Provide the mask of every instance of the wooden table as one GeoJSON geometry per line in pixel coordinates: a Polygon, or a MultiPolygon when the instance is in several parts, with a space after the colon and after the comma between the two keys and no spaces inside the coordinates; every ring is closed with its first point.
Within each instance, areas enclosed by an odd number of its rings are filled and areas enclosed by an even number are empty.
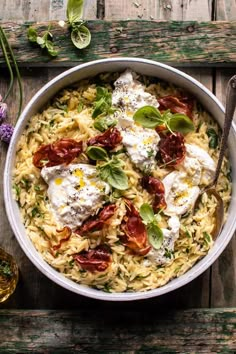
{"type": "MultiPolygon", "coordinates": [[[[234,237],[219,259],[205,273],[189,284],[167,295],[152,299],[130,303],[116,303],[102,302],[73,294],[53,283],[38,271],[22,252],[11,230],[5,214],[2,189],[2,176],[1,183],[0,245],[14,255],[20,268],[20,280],[15,293],[4,303],[0,305],[0,352],[41,353],[49,352],[116,353],[126,352],[133,353],[217,353],[236,353],[236,238],[234,237]]],[[[199,80],[212,91],[224,104],[226,81],[236,72],[235,45],[236,35],[235,31],[236,9],[235,0],[143,0],[131,1],[93,0],[85,1],[84,17],[89,20],[93,40],[91,46],[80,54],[69,46],[63,53],[63,46],[67,46],[67,41],[62,41],[63,63],[59,58],[53,62],[42,56],[39,50],[30,50],[21,35],[24,28],[18,24],[27,21],[65,20],[66,0],[26,0],[22,1],[2,0],[0,4],[0,19],[8,34],[15,49],[22,73],[25,105],[40,87],[69,66],[98,57],[103,57],[131,55],[149,57],[171,63],[199,80]],[[159,38],[153,45],[153,50],[148,50],[150,43],[145,41],[143,28],[157,33],[155,38],[159,38]],[[195,39],[195,46],[202,49],[202,56],[198,56],[198,52],[183,46],[184,40],[195,39]],[[170,48],[177,35],[180,39],[177,57],[170,48]],[[159,44],[168,45],[165,49],[168,56],[160,57],[159,44]],[[169,21],[160,23],[156,20],[169,21]],[[126,30],[117,31],[121,27],[126,30]]],[[[11,122],[14,123],[17,109],[16,103],[19,93],[15,85],[14,91],[8,101],[11,122]]],[[[7,83],[7,72],[0,53],[0,93],[4,93],[7,83]]],[[[2,175],[7,147],[2,143],[0,155],[1,173],[2,175]]]]}

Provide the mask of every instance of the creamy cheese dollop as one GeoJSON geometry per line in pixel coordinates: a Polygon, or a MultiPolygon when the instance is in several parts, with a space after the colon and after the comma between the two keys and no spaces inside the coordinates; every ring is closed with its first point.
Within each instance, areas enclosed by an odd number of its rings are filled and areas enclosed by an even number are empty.
{"type": "Polygon", "coordinates": [[[71,164],[67,166],[61,165],[50,167],[44,167],[41,172],[41,175],[48,185],[47,195],[48,195],[52,211],[57,221],[63,226],[68,226],[73,229],[79,226],[90,216],[96,213],[96,212],[102,205],[104,201],[104,196],[110,192],[110,188],[108,184],[100,180],[97,176],[96,171],[96,167],[86,164],[71,164]]]}
{"type": "Polygon", "coordinates": [[[178,170],[172,172],[165,177],[162,182],[163,182],[165,189],[165,199],[168,207],[163,211],[167,215],[182,215],[189,211],[193,206],[200,192],[199,185],[208,185],[213,179],[216,166],[214,161],[206,151],[196,145],[190,144],[186,144],[186,156],[183,162],[178,166],[178,170]]]}
{"type": "Polygon", "coordinates": [[[159,104],[156,97],[145,91],[145,87],[136,79],[137,75],[128,68],[114,83],[115,88],[112,95],[112,105],[119,108],[115,115],[118,121],[117,129],[118,128],[122,136],[122,141],[127,150],[129,156],[134,165],[143,171],[155,169],[156,163],[155,157],[158,150],[158,145],[160,138],[154,129],[150,129],[144,128],[134,122],[133,117],[134,113],[140,108],[147,105],[150,105],[158,108],[159,104]]]}
{"type": "Polygon", "coordinates": [[[147,256],[148,260],[153,261],[158,264],[164,264],[168,263],[173,259],[174,247],[175,243],[179,236],[180,222],[178,217],[177,216],[173,216],[169,218],[168,223],[169,228],[162,228],[163,236],[163,242],[161,248],[157,250],[153,248],[150,251],[147,256]]]}

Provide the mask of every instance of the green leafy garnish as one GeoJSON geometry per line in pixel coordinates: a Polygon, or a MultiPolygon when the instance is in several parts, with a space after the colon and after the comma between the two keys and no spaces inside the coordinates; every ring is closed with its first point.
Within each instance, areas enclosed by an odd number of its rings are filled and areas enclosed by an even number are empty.
{"type": "Polygon", "coordinates": [[[8,278],[12,276],[13,274],[12,269],[11,271],[10,263],[4,260],[0,260],[0,276],[8,277],[8,278]]]}
{"type": "Polygon", "coordinates": [[[102,116],[97,117],[94,122],[94,128],[102,132],[103,132],[108,129],[116,125],[118,121],[108,116],[104,116],[100,115],[102,116]]]}
{"type": "Polygon", "coordinates": [[[20,196],[21,189],[17,184],[13,184],[13,188],[15,191],[17,198],[21,197],[20,196]]]}
{"type": "Polygon", "coordinates": [[[158,226],[156,218],[153,209],[148,203],[143,203],[140,209],[140,214],[147,228],[148,238],[151,245],[156,249],[160,249],[161,246],[163,241],[163,233],[160,227],[158,226]]]}
{"type": "Polygon", "coordinates": [[[180,113],[172,114],[169,109],[162,113],[156,108],[152,106],[144,106],[136,111],[133,117],[134,121],[140,124],[146,128],[155,128],[159,126],[165,126],[167,130],[171,132],[175,131],[184,134],[194,131],[194,126],[192,120],[187,116],[183,114],[178,114],[180,113]]]}
{"type": "Polygon", "coordinates": [[[128,179],[125,173],[122,168],[124,164],[122,160],[121,160],[116,157],[112,157],[112,159],[103,164],[98,166],[97,168],[99,172],[100,178],[108,183],[113,187],[119,190],[126,190],[128,187],[128,179]]]}
{"type": "Polygon", "coordinates": [[[111,159],[106,150],[100,147],[96,146],[91,146],[87,148],[86,153],[90,159],[97,161],[104,161],[106,162],[96,167],[99,173],[100,178],[111,185],[113,187],[119,190],[124,190],[128,188],[128,179],[122,168],[124,166],[124,162],[120,159],[113,155],[111,159]]]}
{"type": "Polygon", "coordinates": [[[44,36],[39,36],[37,33],[36,29],[32,28],[34,27],[29,27],[28,31],[27,32],[28,40],[33,43],[38,44],[42,49],[46,49],[49,55],[54,57],[58,55],[58,51],[56,49],[55,51],[54,45],[52,41],[53,37],[52,33],[50,31],[50,26],[48,29],[43,35],[44,36]]]}
{"type": "Polygon", "coordinates": [[[207,243],[211,243],[212,242],[212,238],[208,233],[204,231],[203,234],[204,238],[207,243]]]}
{"type": "Polygon", "coordinates": [[[83,10],[83,0],[68,0],[67,7],[67,17],[69,24],[71,28],[71,39],[74,45],[79,49],[83,49],[87,47],[90,43],[91,39],[91,34],[89,30],[85,25],[85,21],[82,20],[83,10]]]}
{"type": "Polygon", "coordinates": [[[94,105],[94,109],[92,114],[92,118],[95,118],[102,114],[106,115],[114,112],[114,110],[112,107],[112,95],[108,90],[107,88],[102,87],[98,86],[96,89],[96,97],[94,105]]]}
{"type": "Polygon", "coordinates": [[[218,135],[214,129],[213,128],[209,128],[206,133],[207,133],[207,134],[209,138],[209,147],[213,149],[216,149],[218,145],[218,135]]]}
{"type": "Polygon", "coordinates": [[[106,150],[100,147],[94,146],[90,146],[89,148],[88,146],[86,153],[90,159],[95,160],[106,160],[108,159],[108,155],[106,150]]]}

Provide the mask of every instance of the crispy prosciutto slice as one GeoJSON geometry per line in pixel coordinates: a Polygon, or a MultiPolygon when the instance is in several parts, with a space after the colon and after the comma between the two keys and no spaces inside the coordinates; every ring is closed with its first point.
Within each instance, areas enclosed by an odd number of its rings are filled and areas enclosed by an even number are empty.
{"type": "Polygon", "coordinates": [[[41,169],[45,166],[47,167],[54,166],[62,164],[66,164],[67,165],[73,160],[83,151],[82,142],[78,142],[72,139],[63,138],[51,144],[46,145],[42,145],[34,154],[33,158],[33,162],[34,166],[41,169]]]}
{"type": "Polygon", "coordinates": [[[168,134],[162,135],[161,140],[159,145],[159,149],[160,153],[163,163],[167,165],[168,166],[173,166],[177,165],[182,162],[185,157],[186,153],[186,149],[185,144],[184,137],[181,133],[177,132],[173,133],[175,134],[170,133],[168,134]]]}
{"type": "Polygon", "coordinates": [[[106,270],[111,262],[111,251],[109,246],[104,244],[105,245],[100,245],[98,246],[94,249],[90,249],[87,251],[82,252],[79,254],[75,254],[74,257],[75,261],[79,264],[82,269],[92,272],[97,272],[95,271],[101,272],[106,270]]]}
{"type": "Polygon", "coordinates": [[[169,95],[158,99],[159,104],[160,104],[159,108],[160,112],[165,110],[170,109],[171,113],[180,113],[192,118],[193,105],[194,103],[193,99],[187,96],[179,97],[169,95]]]}
{"type": "Polygon", "coordinates": [[[98,136],[93,137],[88,140],[87,145],[89,146],[93,145],[101,147],[106,148],[109,150],[111,150],[113,149],[121,143],[122,139],[122,137],[118,129],[114,127],[111,127],[102,134],[96,135],[98,136]]]}
{"type": "Polygon", "coordinates": [[[148,192],[149,193],[154,196],[153,205],[152,204],[154,212],[157,212],[158,210],[166,208],[165,193],[165,189],[163,184],[159,179],[149,176],[144,176],[141,181],[141,183],[142,187],[146,189],[148,192]]]}
{"type": "Polygon", "coordinates": [[[140,255],[146,255],[149,251],[151,247],[148,245],[147,238],[147,232],[145,226],[142,221],[142,219],[138,212],[135,208],[133,204],[128,200],[126,200],[126,213],[121,224],[121,228],[124,233],[120,238],[121,242],[130,249],[132,253],[140,255]]]}
{"type": "Polygon", "coordinates": [[[111,204],[104,207],[95,218],[85,221],[83,225],[74,232],[78,233],[79,235],[83,235],[87,233],[88,232],[96,231],[97,230],[101,230],[105,224],[108,224],[108,220],[113,216],[116,210],[116,206],[115,204],[111,204]]]}

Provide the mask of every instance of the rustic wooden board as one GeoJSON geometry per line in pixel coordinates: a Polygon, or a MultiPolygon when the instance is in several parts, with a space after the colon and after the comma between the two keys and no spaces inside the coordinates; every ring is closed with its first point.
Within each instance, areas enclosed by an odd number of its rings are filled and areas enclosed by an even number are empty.
{"type": "Polygon", "coordinates": [[[118,20],[125,19],[135,19],[158,20],[170,20],[183,21],[187,20],[202,21],[207,21],[211,19],[212,8],[214,1],[208,0],[196,0],[192,1],[186,0],[142,0],[132,1],[122,0],[118,1],[110,0],[105,0],[105,19],[107,20],[114,19],[118,20]]]}
{"type": "MultiPolygon", "coordinates": [[[[0,5],[0,20],[9,21],[42,21],[42,19],[45,21],[52,19],[57,20],[64,20],[66,17],[66,12],[67,0],[42,0],[38,1],[30,0],[1,0],[0,5]]],[[[85,19],[95,19],[97,11],[97,0],[84,0],[84,9],[83,14],[85,19]]]]}
{"type": "Polygon", "coordinates": [[[115,310],[111,312],[101,312],[98,307],[96,311],[82,310],[70,312],[66,311],[8,311],[4,310],[0,311],[0,323],[1,327],[0,338],[0,351],[6,353],[91,353],[202,353],[235,353],[236,347],[236,309],[194,310],[159,313],[154,310],[150,312],[128,310],[122,313],[115,310]]]}
{"type": "MultiPolygon", "coordinates": [[[[235,65],[236,61],[236,21],[232,22],[217,22],[173,21],[167,22],[139,20],[121,21],[88,21],[88,26],[92,34],[92,40],[89,47],[81,51],[78,50],[72,45],[67,27],[60,27],[57,22],[51,22],[51,31],[54,35],[55,41],[58,45],[60,52],[57,58],[50,60],[49,56],[42,53],[41,49],[28,42],[26,34],[28,24],[4,23],[2,24],[6,31],[12,45],[15,50],[16,58],[21,66],[38,66],[42,65],[53,66],[70,66],[96,59],[126,56],[143,57],[180,66],[190,66],[222,65],[226,66],[235,65]]],[[[39,23],[33,25],[41,32],[48,28],[48,23],[39,23]]],[[[5,62],[1,54],[0,59],[0,63],[5,62]]]]}

